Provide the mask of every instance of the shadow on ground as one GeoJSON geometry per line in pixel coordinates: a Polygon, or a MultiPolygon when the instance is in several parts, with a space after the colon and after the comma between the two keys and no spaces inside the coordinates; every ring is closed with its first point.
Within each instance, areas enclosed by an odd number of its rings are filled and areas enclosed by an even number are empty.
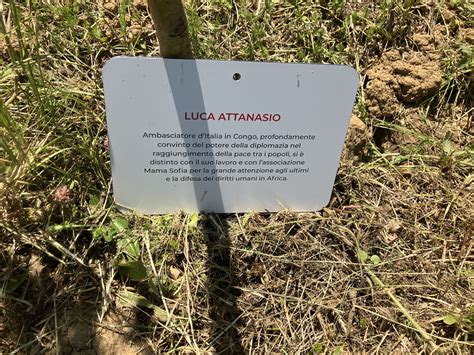
{"type": "Polygon", "coordinates": [[[238,280],[234,270],[231,252],[231,244],[229,234],[229,225],[225,216],[211,215],[205,216],[202,230],[206,241],[208,258],[207,261],[208,285],[208,295],[210,311],[209,313],[212,321],[211,338],[211,344],[218,353],[226,353],[241,354],[245,353],[241,341],[236,324],[238,323],[241,313],[237,306],[236,301],[240,293],[236,288],[238,285],[238,280]]]}
{"type": "MultiPolygon", "coordinates": [[[[59,263],[53,258],[37,255],[34,250],[22,249],[15,255],[2,251],[0,266],[4,273],[2,277],[2,296],[0,300],[0,353],[27,353],[31,354],[44,353],[77,354],[145,354],[152,353],[148,345],[137,336],[138,328],[143,325],[139,316],[139,310],[118,308],[110,304],[105,306],[101,283],[90,268],[64,263],[59,263]]],[[[102,282],[107,282],[105,276],[102,282]]]]}
{"type": "MultiPolygon", "coordinates": [[[[5,272],[2,281],[6,297],[0,299],[0,350],[7,353],[15,351],[30,353],[57,352],[64,354],[114,354],[148,354],[160,349],[160,341],[150,346],[143,340],[148,336],[160,334],[161,325],[150,319],[151,309],[124,306],[116,296],[117,279],[113,277],[112,261],[101,260],[95,269],[58,260],[36,252],[34,248],[24,247],[15,254],[8,251],[2,252],[0,267],[5,272]]],[[[218,353],[245,354],[238,329],[241,313],[236,303],[240,293],[236,288],[239,284],[232,259],[228,215],[202,214],[200,227],[204,237],[203,249],[207,251],[202,260],[207,276],[203,291],[207,298],[209,323],[204,326],[208,329],[208,336],[202,338],[207,348],[218,353]]],[[[125,282],[152,300],[153,296],[146,292],[146,283],[125,282]]],[[[204,314],[196,314],[199,319],[204,314]]]]}

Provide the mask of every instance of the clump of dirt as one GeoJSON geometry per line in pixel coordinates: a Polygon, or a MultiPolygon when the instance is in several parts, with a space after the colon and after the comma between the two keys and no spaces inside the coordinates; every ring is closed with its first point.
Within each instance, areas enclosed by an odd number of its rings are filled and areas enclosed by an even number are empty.
{"type": "Polygon", "coordinates": [[[101,322],[98,321],[96,311],[92,305],[81,304],[65,310],[59,320],[59,342],[57,350],[66,354],[74,353],[89,354],[150,354],[152,353],[148,346],[139,339],[134,337],[135,333],[133,325],[136,321],[133,312],[122,312],[112,308],[101,322]]]}
{"type": "Polygon", "coordinates": [[[430,33],[423,33],[417,32],[413,33],[411,39],[413,43],[416,50],[422,52],[430,58],[430,59],[435,60],[439,59],[440,55],[440,50],[450,48],[450,35],[445,25],[441,24],[437,24],[431,28],[430,33]]]}
{"type": "Polygon", "coordinates": [[[403,104],[416,104],[428,98],[439,90],[442,82],[442,71],[439,62],[423,53],[414,51],[409,52],[402,56],[398,50],[390,50],[382,55],[381,59],[377,64],[367,71],[368,81],[366,93],[366,100],[367,110],[375,116],[389,118],[395,116],[403,104]]]}
{"type": "Polygon", "coordinates": [[[366,125],[357,115],[353,114],[351,117],[347,133],[344,147],[342,155],[342,164],[352,163],[357,160],[364,157],[368,154],[366,147],[368,142],[370,138],[370,133],[368,128],[366,125]]]}
{"type": "Polygon", "coordinates": [[[474,28],[468,27],[470,28],[466,28],[460,29],[459,34],[460,40],[470,45],[474,45],[474,28]]]}

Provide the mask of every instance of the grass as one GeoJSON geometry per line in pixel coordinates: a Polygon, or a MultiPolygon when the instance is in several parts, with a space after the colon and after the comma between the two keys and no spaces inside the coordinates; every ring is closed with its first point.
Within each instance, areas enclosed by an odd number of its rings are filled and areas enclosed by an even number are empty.
{"type": "Polygon", "coordinates": [[[472,352],[474,328],[472,233],[474,226],[474,155],[472,119],[473,65],[472,5],[466,1],[382,1],[376,6],[368,2],[342,1],[190,1],[186,3],[195,52],[199,58],[342,64],[354,65],[363,77],[353,114],[362,121],[350,128],[330,205],[320,212],[298,214],[287,211],[271,214],[204,215],[177,213],[161,216],[123,215],[113,206],[101,72],[104,62],[116,54],[158,56],[159,50],[147,8],[134,0],[116,3],[16,1],[0,2],[2,15],[0,44],[1,198],[1,249],[0,348],[2,352],[53,352],[96,351],[100,353],[173,352],[337,353],[346,352],[472,352]],[[378,93],[374,83],[388,74],[400,82],[424,65],[424,61],[402,75],[389,69],[401,64],[381,55],[394,49],[405,55],[405,64],[413,53],[439,66],[442,81],[416,102],[406,102],[398,86],[392,88],[397,108],[382,116],[371,106],[378,93]]]}

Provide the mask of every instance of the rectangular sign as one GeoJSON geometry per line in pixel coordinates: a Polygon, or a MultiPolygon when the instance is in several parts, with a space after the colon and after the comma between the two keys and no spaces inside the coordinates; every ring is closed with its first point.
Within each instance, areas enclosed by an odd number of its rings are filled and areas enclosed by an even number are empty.
{"type": "Polygon", "coordinates": [[[127,57],[115,57],[108,61],[103,70],[106,110],[111,157],[114,196],[118,205],[141,213],[160,214],[177,210],[225,213],[253,211],[275,211],[285,209],[296,211],[311,211],[323,208],[329,201],[359,80],[357,72],[352,67],[333,65],[298,64],[127,57]]]}

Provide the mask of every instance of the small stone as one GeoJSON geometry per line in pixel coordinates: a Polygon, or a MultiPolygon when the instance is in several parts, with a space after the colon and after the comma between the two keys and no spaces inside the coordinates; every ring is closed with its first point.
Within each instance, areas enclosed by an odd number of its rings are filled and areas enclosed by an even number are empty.
{"type": "Polygon", "coordinates": [[[181,274],[180,270],[172,266],[171,266],[169,271],[170,275],[173,280],[177,280],[180,276],[181,274]]]}
{"type": "Polygon", "coordinates": [[[363,121],[355,115],[352,115],[351,118],[349,126],[349,129],[354,129],[362,131],[365,131],[367,127],[363,121]]]}

